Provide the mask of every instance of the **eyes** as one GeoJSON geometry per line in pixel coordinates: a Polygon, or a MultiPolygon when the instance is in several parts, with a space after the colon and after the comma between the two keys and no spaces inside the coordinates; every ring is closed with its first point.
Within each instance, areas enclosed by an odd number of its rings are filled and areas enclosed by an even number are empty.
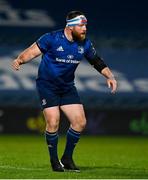
{"type": "Polygon", "coordinates": [[[81,28],[84,27],[86,28],[87,24],[78,24],[80,25],[76,25],[81,28]]]}

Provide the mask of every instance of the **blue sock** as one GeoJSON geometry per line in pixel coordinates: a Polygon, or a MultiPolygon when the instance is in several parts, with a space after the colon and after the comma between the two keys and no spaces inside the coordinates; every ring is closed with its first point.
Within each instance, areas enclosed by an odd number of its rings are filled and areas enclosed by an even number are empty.
{"type": "Polygon", "coordinates": [[[47,132],[46,130],[45,134],[46,140],[47,143],[50,156],[50,159],[52,160],[55,159],[53,160],[58,160],[57,150],[58,138],[58,133],[57,132],[53,133],[47,132]]]}
{"type": "Polygon", "coordinates": [[[70,157],[71,158],[72,157],[75,146],[77,143],[80,137],[80,132],[78,132],[72,129],[73,128],[68,128],[70,129],[67,131],[67,140],[65,150],[63,156],[70,157]]]}

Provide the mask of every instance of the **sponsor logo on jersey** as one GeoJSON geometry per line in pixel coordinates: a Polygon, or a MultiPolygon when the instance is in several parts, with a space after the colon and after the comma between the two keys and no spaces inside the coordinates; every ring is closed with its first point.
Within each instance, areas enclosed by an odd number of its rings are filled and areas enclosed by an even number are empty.
{"type": "Polygon", "coordinates": [[[61,46],[60,46],[55,50],[60,51],[64,51],[63,47],[61,46]]]}
{"type": "Polygon", "coordinates": [[[72,59],[64,59],[56,58],[56,61],[59,62],[65,63],[78,64],[80,63],[80,61],[72,59]]]}
{"type": "Polygon", "coordinates": [[[83,54],[84,52],[84,48],[82,46],[78,46],[78,53],[83,54]]]}
{"type": "Polygon", "coordinates": [[[72,55],[67,55],[68,60],[69,59],[73,59],[75,57],[72,55]]]}

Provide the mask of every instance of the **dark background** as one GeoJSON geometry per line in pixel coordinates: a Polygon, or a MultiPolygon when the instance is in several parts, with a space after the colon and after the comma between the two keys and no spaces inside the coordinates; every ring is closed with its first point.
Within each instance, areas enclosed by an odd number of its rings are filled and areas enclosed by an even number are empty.
{"type": "MultiPolygon", "coordinates": [[[[44,130],[44,121],[41,112],[38,98],[35,86],[35,80],[39,61],[32,61],[29,66],[24,66],[24,71],[17,73],[13,72],[10,66],[12,60],[16,57],[18,53],[38,39],[44,33],[54,30],[64,28],[65,24],[65,18],[68,12],[72,10],[80,10],[85,13],[88,19],[88,36],[94,43],[96,48],[105,61],[114,72],[118,81],[118,91],[115,95],[111,95],[105,84],[105,79],[93,70],[85,60],[78,70],[76,78],[78,89],[85,107],[88,123],[85,134],[117,134],[148,135],[148,117],[147,113],[148,107],[148,74],[147,70],[148,64],[148,25],[147,21],[148,17],[148,13],[147,9],[148,5],[148,1],[108,1],[110,0],[99,1],[95,0],[91,1],[71,1],[65,0],[59,1],[37,0],[21,0],[10,0],[4,1],[0,0],[0,64],[0,133],[42,133],[44,130]],[[43,19],[36,16],[35,24],[29,23],[25,26],[25,22],[29,20],[26,14],[29,11],[43,12],[56,23],[52,26],[48,26],[48,23],[42,24],[43,19]],[[24,73],[28,80],[24,79],[24,73]],[[8,15],[11,11],[11,17],[8,15]],[[13,19],[14,21],[9,21],[13,19]]],[[[67,119],[63,115],[60,131],[61,133],[65,132],[68,127],[67,119]]]]}

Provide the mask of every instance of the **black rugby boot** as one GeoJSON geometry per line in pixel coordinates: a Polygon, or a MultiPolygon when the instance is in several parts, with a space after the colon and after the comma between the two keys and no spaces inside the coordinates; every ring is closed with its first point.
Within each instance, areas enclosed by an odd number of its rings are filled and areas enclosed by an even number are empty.
{"type": "Polygon", "coordinates": [[[59,160],[55,160],[53,159],[49,162],[51,162],[51,166],[53,171],[64,172],[64,169],[60,163],[59,160]]]}
{"type": "Polygon", "coordinates": [[[80,172],[80,170],[75,164],[72,158],[71,157],[67,157],[63,156],[61,159],[61,163],[63,164],[65,170],[73,171],[78,172],[80,172]]]}

